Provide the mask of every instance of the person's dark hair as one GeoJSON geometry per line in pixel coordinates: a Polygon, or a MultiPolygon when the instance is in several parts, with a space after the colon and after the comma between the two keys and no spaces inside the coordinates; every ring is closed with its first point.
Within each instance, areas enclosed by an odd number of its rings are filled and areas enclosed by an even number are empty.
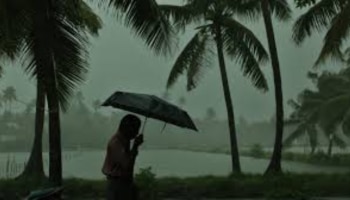
{"type": "Polygon", "coordinates": [[[141,125],[141,121],[138,117],[134,115],[129,114],[125,116],[124,116],[120,123],[119,127],[119,131],[125,136],[129,139],[132,139],[136,137],[139,132],[140,127],[141,125]]]}

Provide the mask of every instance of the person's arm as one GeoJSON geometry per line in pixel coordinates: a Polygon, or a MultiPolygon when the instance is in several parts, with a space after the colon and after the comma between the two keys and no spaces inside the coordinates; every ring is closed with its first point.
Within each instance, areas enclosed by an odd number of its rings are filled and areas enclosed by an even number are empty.
{"type": "Polygon", "coordinates": [[[131,151],[131,161],[130,165],[131,165],[129,169],[130,169],[129,175],[132,177],[133,177],[135,164],[136,158],[138,154],[138,148],[142,145],[143,141],[143,136],[141,133],[140,135],[136,137],[132,148],[131,151]]]}
{"type": "Polygon", "coordinates": [[[110,146],[110,150],[112,154],[113,161],[117,166],[118,167],[114,170],[120,170],[122,176],[126,177],[127,178],[132,178],[133,176],[133,171],[135,162],[138,152],[138,148],[142,143],[139,138],[137,141],[135,138],[135,142],[132,149],[131,149],[130,153],[126,153],[125,150],[121,144],[116,142],[117,143],[112,143],[110,146]]]}

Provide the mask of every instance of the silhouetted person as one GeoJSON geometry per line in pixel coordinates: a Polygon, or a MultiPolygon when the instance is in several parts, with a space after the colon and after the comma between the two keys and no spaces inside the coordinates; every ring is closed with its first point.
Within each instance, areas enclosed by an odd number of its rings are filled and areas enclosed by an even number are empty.
{"type": "Polygon", "coordinates": [[[136,190],[134,186],[133,179],[133,171],[136,157],[138,153],[138,148],[143,142],[143,135],[138,133],[141,125],[141,120],[137,117],[133,115],[126,115],[121,121],[119,128],[117,132],[110,140],[108,144],[107,151],[102,171],[107,177],[107,200],[129,200],[137,198],[136,190]],[[130,150],[130,143],[134,138],[134,142],[132,147],[130,150]]]}

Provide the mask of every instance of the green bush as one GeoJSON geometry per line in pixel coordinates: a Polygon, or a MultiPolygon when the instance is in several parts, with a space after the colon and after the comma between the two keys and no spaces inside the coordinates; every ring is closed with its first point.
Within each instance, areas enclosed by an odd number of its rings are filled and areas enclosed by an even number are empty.
{"type": "Polygon", "coordinates": [[[249,151],[250,155],[255,158],[260,158],[264,157],[265,153],[262,146],[259,144],[254,144],[249,151]]]}
{"type": "Polygon", "coordinates": [[[157,200],[158,194],[158,188],[156,176],[152,171],[151,167],[143,169],[141,169],[139,173],[135,175],[135,180],[139,189],[139,194],[140,200],[157,200]]]}

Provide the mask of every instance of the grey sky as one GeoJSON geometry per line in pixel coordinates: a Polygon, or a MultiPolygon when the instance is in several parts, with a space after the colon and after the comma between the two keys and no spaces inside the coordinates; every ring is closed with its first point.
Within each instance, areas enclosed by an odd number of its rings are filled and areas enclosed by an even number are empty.
{"type": "MultiPolygon", "coordinates": [[[[81,87],[88,101],[107,98],[112,93],[117,90],[151,93],[159,95],[165,91],[165,86],[168,74],[175,59],[183,45],[193,34],[192,30],[187,31],[185,35],[180,37],[181,45],[172,57],[166,58],[157,57],[143,45],[142,41],[132,35],[130,30],[120,25],[110,16],[103,15],[104,27],[99,37],[93,40],[90,49],[90,71],[86,81],[81,87]]],[[[285,24],[275,23],[276,36],[281,63],[284,94],[285,102],[289,99],[294,97],[310,83],[305,76],[310,69],[318,54],[322,43],[321,35],[306,41],[302,47],[296,47],[291,40],[291,23],[285,24]]],[[[258,91],[243,77],[237,64],[228,61],[227,65],[235,109],[237,117],[243,116],[249,120],[258,120],[270,118],[274,112],[274,96],[270,64],[264,66],[264,71],[269,80],[270,91],[264,94],[258,91]]],[[[176,86],[170,91],[172,99],[176,102],[182,96],[186,97],[187,102],[186,107],[191,115],[195,117],[202,117],[208,107],[214,107],[220,118],[226,118],[225,106],[219,72],[216,59],[213,59],[212,67],[205,74],[198,88],[188,94],[185,89],[185,79],[181,79],[176,86]]],[[[17,87],[19,99],[27,101],[35,97],[35,85],[22,71],[19,64],[13,66],[7,64],[5,70],[6,74],[1,81],[1,89],[9,85],[17,87]]],[[[262,21],[249,25],[266,46],[265,31],[262,21]]],[[[287,105],[286,110],[290,110],[287,105]]]]}

